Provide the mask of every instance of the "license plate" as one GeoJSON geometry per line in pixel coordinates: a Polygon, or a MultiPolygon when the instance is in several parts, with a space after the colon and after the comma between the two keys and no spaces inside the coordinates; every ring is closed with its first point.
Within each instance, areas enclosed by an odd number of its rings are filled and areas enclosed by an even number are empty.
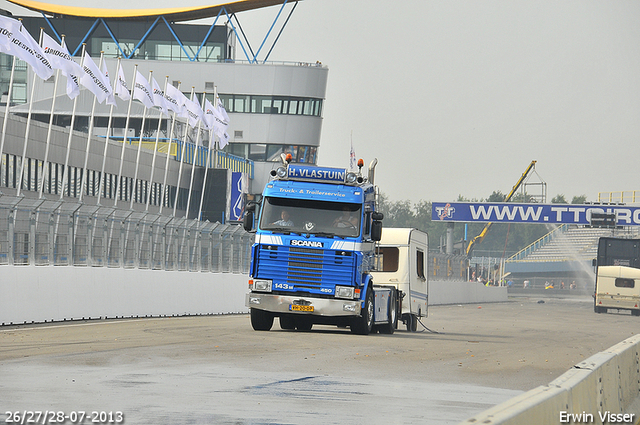
{"type": "Polygon", "coordinates": [[[310,312],[312,312],[314,311],[314,307],[313,306],[295,305],[290,305],[289,308],[290,311],[310,312]]]}

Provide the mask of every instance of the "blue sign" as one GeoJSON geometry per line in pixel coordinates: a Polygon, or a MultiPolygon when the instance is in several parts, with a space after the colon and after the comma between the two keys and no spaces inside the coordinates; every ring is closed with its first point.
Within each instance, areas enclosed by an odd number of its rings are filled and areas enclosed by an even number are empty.
{"type": "Polygon", "coordinates": [[[587,205],[565,204],[526,204],[504,203],[469,203],[453,202],[449,203],[435,202],[432,205],[432,221],[473,222],[535,223],[570,224],[590,225],[591,213],[615,214],[618,226],[633,226],[640,225],[640,207],[635,207],[620,205],[587,205]]]}
{"type": "Polygon", "coordinates": [[[242,220],[244,213],[244,202],[243,193],[247,192],[243,184],[243,173],[239,172],[232,172],[231,182],[230,203],[230,210],[229,219],[235,221],[242,220]]]}
{"type": "Polygon", "coordinates": [[[288,179],[297,180],[313,181],[329,183],[342,183],[345,181],[346,173],[346,169],[319,167],[294,164],[289,164],[287,168],[287,175],[288,179]]]}

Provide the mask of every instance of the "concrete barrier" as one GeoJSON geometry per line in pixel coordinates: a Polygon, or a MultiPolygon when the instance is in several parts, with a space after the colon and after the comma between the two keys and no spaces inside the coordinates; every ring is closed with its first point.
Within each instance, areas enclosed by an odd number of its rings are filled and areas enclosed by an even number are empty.
{"type": "Polygon", "coordinates": [[[574,367],[547,385],[538,387],[481,413],[469,419],[461,424],[504,424],[508,425],[578,423],[602,424],[615,423],[640,424],[640,335],[636,335],[604,351],[594,355],[574,367]]]}
{"type": "Polygon", "coordinates": [[[504,302],[508,300],[507,287],[485,286],[478,282],[454,281],[429,281],[429,305],[463,304],[474,303],[497,302],[504,302]]]}
{"type": "MultiPolygon", "coordinates": [[[[41,266],[0,266],[0,325],[45,322],[96,318],[147,317],[240,313],[248,313],[248,308],[244,306],[248,275],[240,274],[178,271],[161,271],[97,267],[41,266]]],[[[434,305],[507,301],[507,287],[488,287],[476,282],[435,281],[429,283],[429,304],[434,305]]]]}
{"type": "Polygon", "coordinates": [[[38,266],[0,266],[0,325],[96,318],[172,316],[238,313],[249,312],[244,305],[244,296],[248,289],[247,275],[237,274],[176,271],[160,271],[97,267],[38,266]]]}

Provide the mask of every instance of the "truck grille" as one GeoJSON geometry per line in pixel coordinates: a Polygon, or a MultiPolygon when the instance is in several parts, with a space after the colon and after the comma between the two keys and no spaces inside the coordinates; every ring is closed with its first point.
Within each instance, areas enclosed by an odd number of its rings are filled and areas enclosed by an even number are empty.
{"type": "Polygon", "coordinates": [[[258,265],[257,276],[266,279],[271,279],[275,282],[288,283],[293,285],[314,287],[319,286],[323,283],[328,284],[348,284],[352,281],[356,257],[350,252],[336,251],[307,248],[280,246],[259,246],[258,251],[258,265]]]}

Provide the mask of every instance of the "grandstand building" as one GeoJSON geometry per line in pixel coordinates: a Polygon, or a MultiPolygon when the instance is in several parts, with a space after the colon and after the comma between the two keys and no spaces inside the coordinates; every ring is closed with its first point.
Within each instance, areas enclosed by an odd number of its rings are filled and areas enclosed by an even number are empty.
{"type": "MultiPolygon", "coordinates": [[[[207,132],[186,128],[185,120],[172,121],[155,108],[147,110],[139,101],[129,103],[118,98],[114,109],[105,103],[94,105],[94,94],[83,89],[75,102],[65,94],[65,77],[61,77],[57,89],[55,76],[45,81],[35,77],[32,68],[20,61],[16,65],[1,164],[0,190],[5,198],[14,196],[175,216],[222,222],[240,219],[242,203],[239,198],[261,193],[270,171],[280,159],[281,153],[291,153],[296,162],[316,163],[319,146],[328,69],[320,63],[285,62],[273,63],[268,58],[280,34],[298,3],[285,0],[242,0],[206,7],[186,7],[156,10],[110,10],[59,6],[28,0],[11,0],[18,6],[38,12],[40,16],[16,16],[36,41],[41,28],[55,40],[64,40],[71,54],[79,62],[84,48],[97,64],[102,54],[112,82],[120,59],[126,80],[131,81],[136,69],[146,78],[151,75],[161,86],[166,83],[176,86],[189,98],[193,92],[201,104],[205,98],[215,104],[214,93],[218,95],[229,116],[229,144],[220,149],[217,140],[207,132]],[[274,11],[274,24],[257,49],[249,43],[238,20],[241,12],[266,7],[274,11]],[[208,18],[210,25],[190,22],[208,18]],[[53,126],[49,125],[54,97],[53,126]]],[[[12,56],[2,53],[0,57],[0,89],[3,94],[0,116],[4,116],[12,65],[12,56]]]]}
{"type": "Polygon", "coordinates": [[[598,242],[600,237],[611,237],[636,239],[640,237],[639,229],[635,226],[604,228],[564,224],[559,226],[506,260],[505,267],[505,272],[510,280],[514,282],[513,292],[527,293],[533,290],[542,290],[548,288],[570,292],[575,288],[579,292],[593,294],[595,279],[593,260],[597,257],[598,242]],[[572,282],[575,287],[571,287],[572,282]]]}

